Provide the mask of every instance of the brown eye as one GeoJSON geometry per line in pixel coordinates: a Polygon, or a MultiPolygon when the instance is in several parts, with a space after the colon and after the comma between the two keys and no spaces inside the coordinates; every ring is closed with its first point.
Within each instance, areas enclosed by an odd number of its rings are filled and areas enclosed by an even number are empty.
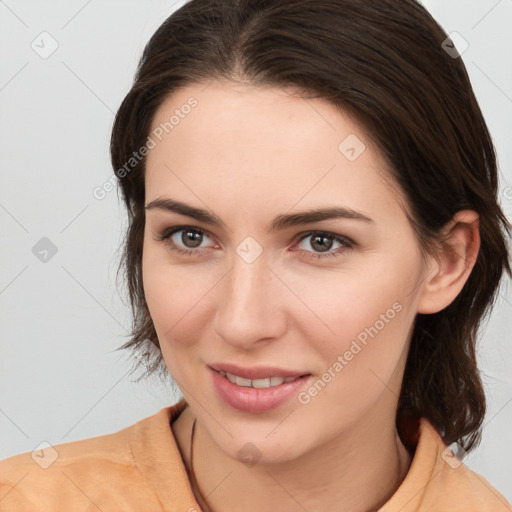
{"type": "Polygon", "coordinates": [[[173,228],[167,229],[156,237],[158,241],[167,240],[171,250],[183,254],[191,255],[197,253],[198,256],[202,251],[201,249],[211,247],[200,247],[205,238],[210,238],[205,231],[199,228],[187,226],[178,226],[173,228]]]}
{"type": "Polygon", "coordinates": [[[305,243],[300,250],[309,254],[305,257],[316,259],[328,257],[335,257],[339,256],[347,250],[353,248],[355,244],[349,239],[343,236],[332,233],[324,232],[309,232],[301,237],[300,241],[301,245],[304,241],[305,243]],[[338,250],[336,252],[332,251],[333,247],[338,250]],[[312,251],[307,249],[309,248],[314,250],[312,251]],[[339,247],[335,247],[337,243],[339,247]],[[305,242],[308,239],[309,241],[305,242]]]}

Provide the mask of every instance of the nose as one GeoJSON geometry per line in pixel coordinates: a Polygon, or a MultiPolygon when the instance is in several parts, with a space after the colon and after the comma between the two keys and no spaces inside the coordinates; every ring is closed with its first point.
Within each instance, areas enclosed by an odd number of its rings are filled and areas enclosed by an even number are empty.
{"type": "Polygon", "coordinates": [[[217,306],[214,328],[218,335],[228,344],[238,349],[251,350],[275,339],[282,337],[287,327],[284,286],[267,264],[266,260],[262,255],[250,264],[237,254],[235,254],[232,268],[225,278],[217,288],[217,306]]]}

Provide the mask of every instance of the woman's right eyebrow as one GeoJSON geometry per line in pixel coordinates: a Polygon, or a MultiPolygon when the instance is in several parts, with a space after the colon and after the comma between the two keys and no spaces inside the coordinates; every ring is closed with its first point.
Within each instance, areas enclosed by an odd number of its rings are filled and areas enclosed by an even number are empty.
{"type": "MultiPolygon", "coordinates": [[[[277,231],[286,229],[290,227],[314,223],[320,221],[340,218],[358,220],[370,223],[375,221],[361,212],[349,208],[336,206],[313,209],[295,213],[278,215],[273,222],[270,231],[277,231]]],[[[146,210],[157,209],[176,213],[193,218],[197,220],[213,226],[226,227],[225,223],[217,216],[206,209],[198,208],[176,200],[169,198],[160,197],[148,203],[145,207],[146,210]]]]}
{"type": "Polygon", "coordinates": [[[216,215],[205,209],[199,208],[168,198],[159,197],[145,205],[145,210],[149,210],[156,209],[176,213],[193,218],[199,221],[215,226],[226,227],[225,223],[218,217],[216,215]]]}

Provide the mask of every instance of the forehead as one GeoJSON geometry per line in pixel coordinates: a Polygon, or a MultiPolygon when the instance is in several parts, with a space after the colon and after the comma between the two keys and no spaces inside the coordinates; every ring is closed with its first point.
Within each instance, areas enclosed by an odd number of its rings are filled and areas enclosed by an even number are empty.
{"type": "Polygon", "coordinates": [[[301,202],[301,207],[318,206],[319,202],[336,202],[359,210],[363,205],[387,207],[396,202],[396,191],[390,188],[386,164],[361,126],[347,114],[325,100],[318,98],[302,98],[296,90],[213,82],[209,84],[193,84],[177,91],[168,97],[157,111],[152,122],[151,134],[157,145],[149,152],[146,163],[146,199],[165,194],[187,198],[207,197],[218,203],[214,198],[230,197],[246,207],[279,204],[279,211],[301,202]]]}
{"type": "Polygon", "coordinates": [[[269,156],[274,163],[277,156],[301,159],[305,156],[321,159],[337,158],[339,152],[338,145],[346,136],[355,135],[368,146],[369,141],[362,129],[347,115],[325,100],[318,98],[301,98],[296,90],[268,87],[264,88],[238,84],[213,82],[209,84],[193,84],[177,91],[168,97],[157,111],[152,124],[152,131],[167,127],[169,132],[163,134],[169,147],[179,146],[182,151],[193,152],[197,158],[209,157],[214,150],[216,162],[229,156],[233,158],[238,155],[237,147],[242,144],[245,150],[253,150],[259,155],[256,162],[254,158],[245,165],[262,163],[269,156]],[[170,117],[174,117],[172,127],[168,126],[170,117]],[[190,108],[189,103],[196,103],[190,108]],[[192,130],[195,137],[190,137],[192,130]]]}

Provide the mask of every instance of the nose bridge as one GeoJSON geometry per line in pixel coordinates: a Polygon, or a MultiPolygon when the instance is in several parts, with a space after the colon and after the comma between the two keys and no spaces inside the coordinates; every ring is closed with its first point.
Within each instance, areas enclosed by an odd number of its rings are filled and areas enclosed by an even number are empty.
{"type": "Polygon", "coordinates": [[[277,280],[268,266],[266,255],[260,250],[258,255],[255,246],[252,241],[243,242],[238,246],[234,255],[232,267],[226,279],[220,289],[222,295],[218,303],[216,318],[216,330],[227,343],[248,346],[259,339],[279,336],[284,325],[281,308],[276,307],[276,297],[279,292],[276,287],[277,280]]]}
{"type": "Polygon", "coordinates": [[[266,258],[260,254],[254,261],[247,259],[239,255],[237,248],[237,253],[234,257],[232,267],[225,292],[225,303],[228,307],[228,311],[233,315],[243,320],[255,315],[261,315],[268,304],[271,271],[267,266],[266,258]]]}

